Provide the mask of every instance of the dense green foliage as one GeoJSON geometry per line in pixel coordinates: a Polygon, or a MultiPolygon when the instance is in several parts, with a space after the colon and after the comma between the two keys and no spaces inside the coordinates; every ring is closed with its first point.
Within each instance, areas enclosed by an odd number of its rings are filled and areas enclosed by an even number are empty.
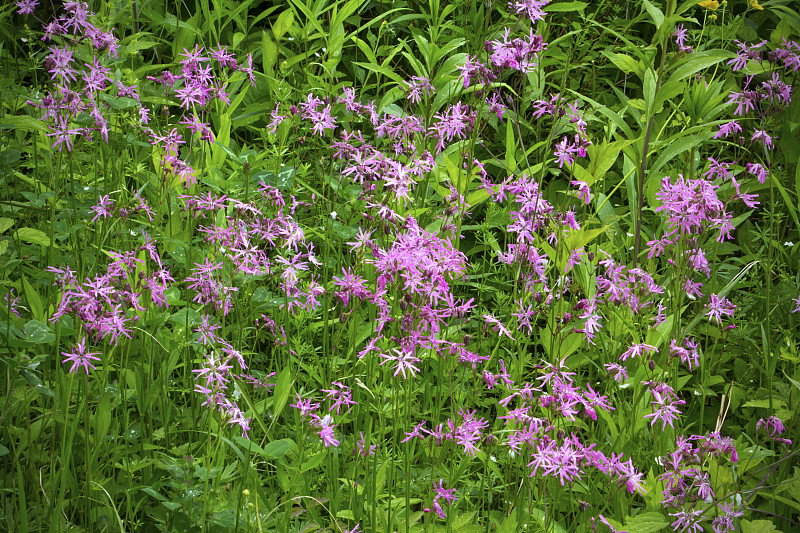
{"type": "Polygon", "coordinates": [[[0,369],[0,531],[550,532],[800,531],[800,416],[800,104],[793,92],[800,70],[800,16],[791,0],[639,1],[244,0],[44,2],[25,0],[0,8],[0,369]]]}

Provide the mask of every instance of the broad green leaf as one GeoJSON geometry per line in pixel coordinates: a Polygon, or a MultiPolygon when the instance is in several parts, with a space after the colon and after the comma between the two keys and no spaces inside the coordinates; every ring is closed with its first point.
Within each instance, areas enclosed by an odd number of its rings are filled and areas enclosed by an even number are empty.
{"type": "Polygon", "coordinates": [[[291,9],[287,9],[280,14],[272,27],[273,34],[276,41],[280,41],[283,36],[291,27],[294,21],[294,13],[291,9]]]}
{"type": "MultiPolygon", "coordinates": [[[[212,163],[214,167],[220,168],[226,156],[230,150],[226,145],[230,143],[231,137],[231,117],[227,114],[223,114],[219,119],[220,124],[219,129],[215,137],[215,143],[212,148],[212,163]]],[[[234,159],[238,161],[238,157],[234,159]]]]}
{"type": "Polygon", "coordinates": [[[22,338],[28,342],[38,344],[43,344],[55,341],[56,337],[48,325],[37,320],[29,320],[22,329],[22,338]]]}
{"type": "Polygon", "coordinates": [[[0,218],[0,233],[4,232],[11,227],[12,227],[15,222],[13,219],[5,217],[1,217],[3,218],[0,218]]]}
{"type": "Polygon", "coordinates": [[[627,74],[634,73],[639,73],[640,69],[640,62],[628,55],[624,54],[606,51],[601,52],[616,66],[623,72],[627,74]]]}
{"type": "Polygon", "coordinates": [[[648,0],[643,0],[645,8],[651,17],[656,27],[659,28],[664,24],[664,15],[662,11],[648,0]]]}
{"type": "Polygon", "coordinates": [[[277,459],[284,456],[294,446],[294,442],[289,439],[280,439],[280,440],[269,442],[263,449],[263,455],[268,459],[277,459]]]}
{"type": "Polygon", "coordinates": [[[742,529],[742,533],[766,533],[779,532],[779,531],[771,520],[755,520],[751,521],[742,519],[740,523],[742,529]]]}
{"type": "Polygon", "coordinates": [[[626,519],[625,528],[629,533],[653,533],[661,530],[669,526],[670,524],[662,514],[657,512],[649,512],[645,513],[642,513],[634,517],[626,519]]]}
{"type": "Polygon", "coordinates": [[[33,117],[26,115],[6,115],[0,119],[0,130],[14,130],[18,129],[28,131],[34,131],[47,132],[49,129],[46,123],[33,117]]]}
{"type": "Polygon", "coordinates": [[[552,517],[543,511],[537,508],[532,508],[530,512],[531,517],[534,519],[543,530],[552,533],[567,533],[565,528],[559,523],[552,520],[552,517]]]}
{"type": "Polygon", "coordinates": [[[714,65],[721,61],[735,57],[735,54],[724,50],[710,50],[706,51],[693,53],[685,59],[679,62],[675,65],[674,70],[670,76],[668,81],[677,82],[695,74],[704,69],[714,65]]]}
{"type": "Polygon", "coordinates": [[[19,373],[28,383],[34,387],[34,389],[43,394],[54,398],[56,397],[55,393],[48,387],[44,383],[36,374],[29,370],[25,368],[19,369],[19,373]]]}
{"type": "Polygon", "coordinates": [[[15,238],[28,243],[44,246],[51,246],[51,241],[48,235],[40,230],[32,228],[26,227],[18,229],[15,233],[15,238]]]}
{"type": "Polygon", "coordinates": [[[688,151],[692,148],[713,137],[714,132],[707,131],[707,132],[680,137],[674,140],[670,139],[666,141],[667,147],[662,150],[658,150],[659,155],[652,167],[649,170],[649,175],[657,174],[665,165],[678,155],[688,151]]]}
{"type": "Polygon", "coordinates": [[[509,516],[504,519],[502,524],[498,528],[496,533],[517,533],[517,520],[516,516],[517,514],[516,510],[512,510],[509,516]]]}
{"type": "Polygon", "coordinates": [[[657,113],[661,107],[666,101],[671,100],[680,95],[684,92],[684,84],[672,81],[668,81],[658,88],[658,89],[652,109],[653,113],[657,113]]]}

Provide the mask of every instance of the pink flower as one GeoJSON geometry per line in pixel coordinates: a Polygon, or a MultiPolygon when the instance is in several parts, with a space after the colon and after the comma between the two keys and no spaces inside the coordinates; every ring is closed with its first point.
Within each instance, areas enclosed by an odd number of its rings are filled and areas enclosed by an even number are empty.
{"type": "Polygon", "coordinates": [[[20,0],[14,3],[18,8],[18,14],[23,15],[33,14],[35,8],[38,6],[39,2],[38,0],[20,0]]]}
{"type": "Polygon", "coordinates": [[[402,373],[404,379],[407,379],[406,372],[407,370],[413,378],[420,369],[413,364],[422,361],[413,355],[412,348],[403,347],[400,349],[394,348],[393,350],[397,355],[378,354],[384,360],[379,364],[382,365],[388,361],[396,361],[394,377],[397,377],[398,373],[402,373]]]}
{"type": "Polygon", "coordinates": [[[72,366],[69,370],[70,373],[76,373],[78,368],[82,366],[88,376],[90,366],[94,371],[97,368],[92,364],[92,360],[99,362],[100,358],[94,356],[101,355],[100,353],[91,353],[87,352],[86,344],[86,339],[84,336],[73,348],[72,352],[62,352],[62,355],[66,357],[61,363],[71,362],[72,366]]]}
{"type": "Polygon", "coordinates": [[[709,317],[709,321],[715,321],[719,326],[721,323],[722,315],[732,316],[736,306],[724,297],[720,298],[717,294],[711,294],[709,303],[705,306],[710,310],[705,314],[709,317]]]}

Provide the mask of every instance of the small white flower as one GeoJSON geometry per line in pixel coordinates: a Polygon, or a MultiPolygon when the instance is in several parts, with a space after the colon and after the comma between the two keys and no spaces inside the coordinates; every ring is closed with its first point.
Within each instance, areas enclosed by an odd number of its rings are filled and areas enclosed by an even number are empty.
{"type": "Polygon", "coordinates": [[[783,242],[784,246],[790,247],[794,246],[794,243],[790,241],[783,242]]]}
{"type": "Polygon", "coordinates": [[[334,221],[337,217],[337,211],[336,213],[335,211],[331,213],[331,216],[334,221]]]}

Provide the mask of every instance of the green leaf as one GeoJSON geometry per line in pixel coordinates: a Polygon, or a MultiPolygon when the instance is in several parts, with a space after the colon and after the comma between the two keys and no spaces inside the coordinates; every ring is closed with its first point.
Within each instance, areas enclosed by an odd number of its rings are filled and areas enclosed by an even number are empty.
{"type": "Polygon", "coordinates": [[[23,339],[30,343],[39,344],[44,344],[53,342],[56,338],[56,336],[51,330],[49,326],[37,320],[31,320],[26,323],[22,330],[23,332],[23,339]]]}
{"type": "Polygon", "coordinates": [[[281,439],[279,440],[270,442],[263,448],[263,455],[268,459],[277,459],[286,455],[295,443],[289,439],[281,439]]]}
{"type": "Polygon", "coordinates": [[[514,134],[513,121],[509,120],[506,123],[505,158],[506,171],[510,174],[516,170],[517,165],[515,153],[516,153],[516,139],[514,134]]]}
{"type": "Polygon", "coordinates": [[[566,533],[565,528],[557,522],[553,521],[551,517],[541,510],[537,508],[533,508],[530,512],[532,517],[539,525],[545,531],[552,533],[566,533]]]}
{"type": "Polygon", "coordinates": [[[18,229],[15,233],[15,238],[28,243],[44,246],[51,246],[51,241],[48,235],[41,231],[33,228],[26,227],[18,229]]]}
{"type": "Polygon", "coordinates": [[[21,279],[23,290],[32,315],[36,320],[44,320],[43,311],[43,306],[39,294],[28,281],[26,277],[22,274],[21,279]]]}
{"type": "Polygon", "coordinates": [[[288,401],[292,386],[294,382],[292,378],[292,373],[289,367],[285,367],[281,372],[277,378],[273,396],[273,413],[274,419],[278,418],[288,401]]]}
{"type": "Polygon", "coordinates": [[[700,71],[716,64],[721,61],[735,57],[735,54],[724,50],[710,50],[701,52],[695,52],[685,59],[677,63],[669,79],[672,82],[677,82],[695,74],[700,71]]]}
{"type": "Polygon", "coordinates": [[[28,383],[34,387],[34,389],[43,394],[54,398],[56,397],[55,393],[49,388],[45,386],[43,381],[33,372],[26,368],[19,369],[19,373],[28,383]]]}
{"type": "Polygon", "coordinates": [[[545,7],[545,11],[549,13],[561,12],[565,12],[582,11],[588,6],[588,3],[580,1],[571,1],[569,2],[563,2],[559,3],[551,4],[545,7]]]}
{"type": "Polygon", "coordinates": [[[613,52],[603,51],[602,53],[616,66],[624,73],[628,74],[633,73],[638,73],[640,69],[640,65],[638,61],[629,55],[613,52]]]}
{"type": "Polygon", "coordinates": [[[511,514],[505,518],[503,522],[497,530],[497,533],[517,533],[517,520],[516,516],[517,514],[515,510],[512,510],[511,514]]]}
{"type": "Polygon", "coordinates": [[[304,473],[317,467],[321,464],[326,455],[325,452],[319,452],[306,459],[303,463],[301,467],[301,473],[304,473]]]}
{"type": "Polygon", "coordinates": [[[662,11],[648,0],[643,0],[646,9],[650,15],[656,27],[659,28],[663,25],[664,21],[664,15],[662,11]]]}
{"type": "Polygon", "coordinates": [[[287,9],[280,14],[272,27],[273,34],[276,41],[280,41],[283,36],[291,27],[294,21],[294,13],[291,9],[287,9]]]}
{"type": "Polygon", "coordinates": [[[403,79],[393,70],[384,66],[367,63],[359,62],[354,62],[353,64],[360,67],[383,75],[395,82],[402,85],[403,79]]]}
{"type": "Polygon", "coordinates": [[[769,520],[755,520],[751,521],[742,519],[741,521],[742,533],[769,533],[778,531],[773,522],[769,520]]]}
{"type": "Polygon", "coordinates": [[[645,110],[648,117],[654,112],[654,105],[657,86],[656,75],[655,71],[650,67],[645,73],[643,87],[645,106],[645,110]]]}
{"type": "Polygon", "coordinates": [[[693,147],[713,137],[714,132],[707,131],[703,133],[692,135],[685,135],[676,139],[671,138],[666,141],[667,147],[661,151],[655,163],[649,171],[649,175],[653,175],[657,173],[669,162],[675,157],[680,154],[688,151],[693,147]]]}
{"type": "Polygon", "coordinates": [[[655,512],[649,512],[647,513],[642,513],[626,520],[625,529],[630,533],[652,533],[660,531],[670,525],[670,524],[661,513],[655,512]]]}
{"type": "Polygon", "coordinates": [[[0,124],[0,130],[17,130],[48,132],[48,127],[44,122],[33,117],[25,115],[7,115],[2,118],[0,124]]]}
{"type": "MultiPolygon", "coordinates": [[[[775,184],[784,201],[784,204],[787,208],[791,216],[795,223],[797,228],[800,228],[800,219],[796,208],[794,204],[797,200],[790,197],[788,192],[776,177],[772,173],[769,178],[773,184],[775,184]]],[[[798,169],[800,169],[800,164],[798,164],[798,169]]]]}
{"type": "Polygon", "coordinates": [[[167,500],[167,498],[151,487],[145,487],[141,488],[142,493],[143,492],[162,502],[167,500]]]}
{"type": "Polygon", "coordinates": [[[0,218],[0,233],[4,232],[8,229],[13,226],[14,222],[14,220],[10,218],[5,217],[1,217],[3,218],[0,218]]]}

